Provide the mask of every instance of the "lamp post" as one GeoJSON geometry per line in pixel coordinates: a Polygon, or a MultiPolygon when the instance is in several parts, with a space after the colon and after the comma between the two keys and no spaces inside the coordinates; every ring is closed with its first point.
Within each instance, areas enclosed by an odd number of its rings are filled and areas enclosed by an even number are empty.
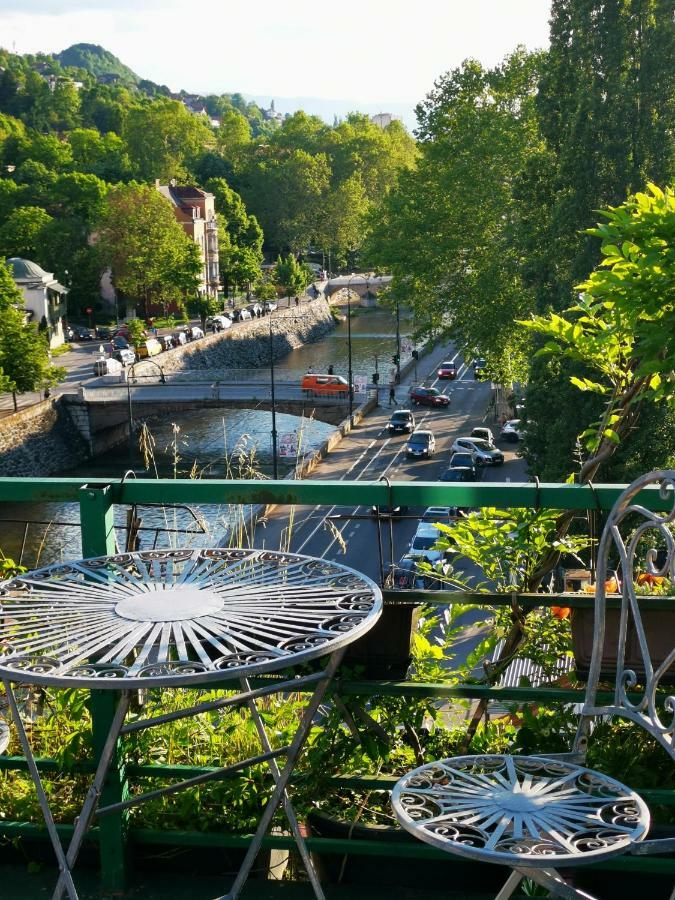
{"type": "MultiPolygon", "coordinates": [[[[126,381],[127,387],[127,405],[128,427],[129,434],[128,439],[128,451],[130,467],[133,459],[133,444],[134,428],[133,413],[131,391],[131,380],[135,375],[134,370],[136,363],[134,363],[128,368],[126,381]]],[[[160,384],[167,384],[166,376],[162,367],[152,359],[144,360],[144,362],[154,365],[158,369],[160,377],[160,384]]]]}
{"type": "Polygon", "coordinates": [[[352,352],[351,327],[351,294],[350,287],[352,278],[348,279],[347,292],[348,318],[348,387],[350,428],[353,428],[353,391],[352,352]]]}
{"type": "Polygon", "coordinates": [[[400,331],[400,308],[399,301],[397,298],[396,303],[396,344],[397,348],[396,353],[396,376],[395,380],[397,385],[400,384],[400,356],[401,352],[400,331]]]}
{"type": "Polygon", "coordinates": [[[270,380],[272,415],[272,453],[273,475],[274,480],[278,480],[277,442],[276,414],[275,397],[275,381],[274,358],[273,336],[272,323],[272,314],[270,311],[269,318],[269,342],[270,364],[270,380]]]}

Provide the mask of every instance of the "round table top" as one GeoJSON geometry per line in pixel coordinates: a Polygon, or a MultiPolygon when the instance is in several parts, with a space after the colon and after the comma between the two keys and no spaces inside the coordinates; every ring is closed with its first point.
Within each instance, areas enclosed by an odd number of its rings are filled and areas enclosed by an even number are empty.
{"type": "Polygon", "coordinates": [[[0,583],[0,676],[15,681],[72,687],[121,688],[161,686],[186,686],[278,671],[330,653],[362,636],[378,620],[382,607],[381,592],[372,580],[349,568],[326,560],[295,554],[249,549],[148,550],[48,566],[0,583]]]}
{"type": "Polygon", "coordinates": [[[592,862],[627,850],[630,845],[646,838],[650,817],[646,804],[638,795],[617,781],[593,770],[559,760],[528,756],[487,755],[458,757],[427,764],[412,771],[398,781],[392,792],[392,806],[402,826],[418,838],[443,850],[467,857],[517,867],[552,867],[592,862]]]}

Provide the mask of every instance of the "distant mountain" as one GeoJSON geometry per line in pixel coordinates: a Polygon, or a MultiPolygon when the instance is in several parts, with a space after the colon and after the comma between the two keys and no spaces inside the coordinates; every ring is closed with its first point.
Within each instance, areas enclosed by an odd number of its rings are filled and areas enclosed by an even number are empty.
{"type": "Polygon", "coordinates": [[[85,69],[95,76],[110,75],[117,75],[120,80],[128,84],[137,84],[140,79],[132,70],[125,65],[113,54],[99,45],[84,43],[80,43],[70,46],[54,56],[62,66],[70,66],[85,69]]]}

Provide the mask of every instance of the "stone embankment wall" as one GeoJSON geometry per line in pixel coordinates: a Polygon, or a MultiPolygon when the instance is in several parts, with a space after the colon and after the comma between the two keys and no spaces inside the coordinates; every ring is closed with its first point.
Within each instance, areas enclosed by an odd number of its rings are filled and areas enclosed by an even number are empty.
{"type": "MultiPolygon", "coordinates": [[[[319,341],[334,328],[335,322],[329,304],[322,298],[300,306],[276,311],[271,315],[241,323],[233,329],[215,334],[207,334],[204,338],[161,354],[153,359],[167,373],[195,370],[234,368],[257,368],[269,365],[270,321],[272,329],[272,343],[275,359],[280,359],[293,350],[305,344],[319,341]]],[[[136,375],[152,374],[157,371],[156,365],[143,360],[133,368],[136,375]]]]}
{"type": "Polygon", "coordinates": [[[65,411],[60,400],[48,400],[0,419],[0,475],[8,477],[31,477],[48,476],[77,465],[88,457],[88,448],[74,427],[72,421],[65,411]]]}

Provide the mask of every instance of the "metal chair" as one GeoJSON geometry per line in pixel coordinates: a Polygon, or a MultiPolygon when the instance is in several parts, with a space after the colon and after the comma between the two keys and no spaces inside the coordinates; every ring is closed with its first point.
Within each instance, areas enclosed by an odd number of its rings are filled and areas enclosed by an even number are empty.
{"type": "Polygon", "coordinates": [[[645,572],[655,578],[664,576],[675,582],[675,471],[660,471],[638,478],[620,496],[609,515],[598,550],[594,640],[585,700],[572,753],[546,756],[465,756],[434,762],[415,769],[396,782],[391,801],[400,824],[419,839],[445,851],[473,859],[509,866],[512,872],[496,899],[507,900],[525,876],[549,890],[553,896],[575,900],[591,896],[564,881],[557,869],[594,862],[625,853],[643,854],[675,851],[675,839],[646,840],[651,819],[646,804],[635,792],[601,773],[582,766],[595,718],[619,716],[635,723],[651,734],[675,762],[675,697],[656,693],[675,671],[675,640],[671,634],[666,648],[660,647],[657,660],[645,631],[641,607],[635,589],[635,565],[644,559],[645,572]],[[619,573],[621,595],[616,634],[608,635],[606,608],[606,577],[611,567],[619,573]],[[658,514],[633,501],[641,490],[659,483],[661,497],[669,502],[670,511],[658,514]],[[615,684],[612,700],[604,706],[597,694],[600,678],[606,679],[609,655],[615,684]],[[627,662],[627,641],[637,650],[640,666],[627,662]]]}

